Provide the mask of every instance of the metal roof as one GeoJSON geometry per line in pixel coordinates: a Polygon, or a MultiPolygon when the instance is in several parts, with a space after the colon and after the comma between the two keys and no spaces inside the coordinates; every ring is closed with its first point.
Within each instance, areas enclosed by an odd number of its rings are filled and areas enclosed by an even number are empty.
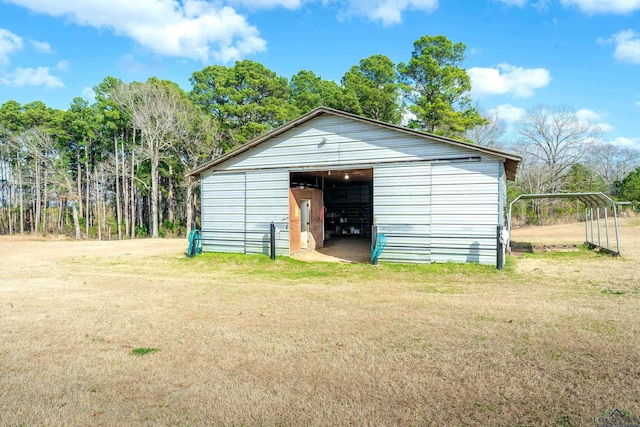
{"type": "Polygon", "coordinates": [[[582,193],[569,193],[525,194],[518,196],[511,204],[515,203],[517,200],[526,199],[547,198],[576,199],[584,203],[588,207],[615,207],[616,202],[603,193],[599,192],[586,192],[582,193]]]}
{"type": "Polygon", "coordinates": [[[602,192],[584,192],[582,193],[559,193],[523,194],[515,198],[509,205],[507,246],[511,249],[512,207],[517,201],[525,199],[547,198],[566,199],[577,199],[585,204],[585,242],[593,248],[599,248],[601,250],[614,255],[620,256],[620,246],[616,202],[602,192]],[[594,221],[593,208],[605,208],[605,227],[606,247],[602,246],[601,242],[600,227],[600,216],[599,211],[596,216],[597,228],[597,244],[594,235],[594,221]],[[610,246],[607,216],[607,208],[612,207],[614,222],[614,227],[617,250],[612,250],[610,246]],[[591,240],[589,240],[589,224],[591,227],[591,240]]]}
{"type": "Polygon", "coordinates": [[[383,122],[334,109],[326,107],[318,107],[310,112],[244,144],[237,148],[188,172],[186,176],[198,175],[210,168],[215,166],[264,142],[312,119],[323,114],[329,114],[375,125],[381,127],[398,131],[423,138],[429,139],[452,145],[462,147],[485,154],[503,158],[505,163],[505,171],[508,179],[514,181],[516,180],[518,170],[522,157],[518,155],[487,147],[480,146],[436,135],[431,134],[421,131],[383,122]]]}

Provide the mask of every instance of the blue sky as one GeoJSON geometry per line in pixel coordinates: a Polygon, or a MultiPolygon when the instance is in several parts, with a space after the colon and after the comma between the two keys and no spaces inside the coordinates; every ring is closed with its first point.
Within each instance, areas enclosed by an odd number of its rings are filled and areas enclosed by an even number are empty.
{"type": "Polygon", "coordinates": [[[474,97],[483,109],[494,112],[508,124],[517,119],[526,109],[539,104],[567,105],[578,111],[579,118],[599,124],[607,141],[640,149],[640,0],[209,0],[0,0],[0,104],[12,99],[22,103],[41,100],[51,107],[66,109],[75,96],[91,97],[91,88],[108,76],[141,81],[153,76],[174,81],[190,91],[189,78],[193,72],[212,64],[232,65],[236,59],[252,59],[289,78],[301,69],[309,69],[327,79],[339,81],[348,68],[372,54],[385,54],[397,63],[409,61],[413,42],[421,36],[442,34],[455,42],[464,42],[468,49],[464,65],[472,79],[474,97]]]}

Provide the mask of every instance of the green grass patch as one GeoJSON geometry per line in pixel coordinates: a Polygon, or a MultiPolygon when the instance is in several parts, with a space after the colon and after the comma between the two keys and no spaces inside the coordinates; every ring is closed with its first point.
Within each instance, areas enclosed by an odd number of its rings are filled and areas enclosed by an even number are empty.
{"type": "MultiPolygon", "coordinates": [[[[264,255],[253,255],[218,253],[205,253],[197,257],[180,259],[182,265],[204,273],[221,273],[232,276],[268,280],[275,283],[292,284],[304,283],[306,279],[329,283],[344,282],[388,282],[388,281],[431,284],[437,279],[440,284],[448,277],[465,280],[470,279],[481,282],[494,280],[504,275],[505,271],[501,272],[491,265],[455,263],[411,264],[382,263],[377,266],[361,263],[310,263],[287,257],[277,257],[275,261],[264,255]]],[[[512,272],[511,262],[506,272],[512,272]]],[[[458,293],[458,290],[448,290],[453,293],[458,293]]]]}
{"type": "Polygon", "coordinates": [[[160,349],[156,348],[142,347],[138,347],[140,348],[135,348],[131,350],[131,354],[137,356],[142,356],[151,353],[160,351],[160,349]]]}

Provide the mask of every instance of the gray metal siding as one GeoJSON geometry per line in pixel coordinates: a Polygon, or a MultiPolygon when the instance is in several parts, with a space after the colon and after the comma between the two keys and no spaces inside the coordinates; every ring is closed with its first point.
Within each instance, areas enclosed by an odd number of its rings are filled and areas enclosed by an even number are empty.
{"type": "Polygon", "coordinates": [[[373,125],[335,116],[320,116],[269,140],[219,165],[216,169],[234,170],[262,168],[299,167],[320,167],[328,165],[341,166],[355,166],[365,164],[390,163],[405,161],[416,161],[474,155],[479,156],[477,152],[411,135],[373,125]]]}
{"type": "Polygon", "coordinates": [[[202,174],[202,207],[203,241],[205,250],[231,252],[268,253],[269,224],[273,221],[277,226],[277,254],[289,256],[289,174],[291,170],[370,167],[374,168],[373,211],[374,221],[380,232],[387,234],[387,246],[379,260],[390,262],[414,262],[421,263],[449,261],[495,263],[495,227],[502,220],[506,198],[503,163],[495,157],[460,147],[337,116],[323,115],[306,122],[220,164],[202,174]],[[442,161],[469,158],[480,158],[477,162],[442,161]]]}
{"type": "Polygon", "coordinates": [[[201,220],[203,248],[206,251],[245,253],[245,210],[246,184],[245,173],[213,173],[202,174],[201,183],[201,192],[202,216],[201,220]]]}
{"type": "Polygon", "coordinates": [[[496,263],[496,226],[499,221],[500,204],[499,199],[501,162],[486,162],[434,164],[432,169],[431,192],[431,258],[433,262],[465,262],[496,263]]]}
{"type": "Polygon", "coordinates": [[[262,171],[264,172],[232,173],[216,172],[202,176],[202,231],[203,247],[205,251],[259,254],[269,254],[270,236],[270,224],[273,220],[277,227],[276,238],[276,254],[281,255],[289,255],[288,205],[289,175],[287,171],[262,171]]]}
{"type": "Polygon", "coordinates": [[[254,171],[246,173],[246,253],[257,254],[269,254],[270,244],[270,223],[274,222],[277,228],[276,235],[276,254],[281,255],[289,255],[289,232],[288,228],[289,214],[289,173],[285,171],[254,171]]]}
{"type": "Polygon", "coordinates": [[[378,228],[378,232],[386,234],[387,242],[386,247],[380,257],[380,261],[397,262],[430,263],[430,191],[431,165],[427,163],[413,164],[374,168],[374,204],[373,208],[374,218],[374,223],[378,228]]]}

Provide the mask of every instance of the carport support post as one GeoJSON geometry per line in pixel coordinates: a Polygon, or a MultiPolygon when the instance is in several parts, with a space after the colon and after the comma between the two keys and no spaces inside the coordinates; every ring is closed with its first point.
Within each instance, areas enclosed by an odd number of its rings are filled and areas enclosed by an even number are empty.
{"type": "Polygon", "coordinates": [[[591,220],[591,240],[589,243],[593,244],[592,245],[595,243],[595,239],[593,237],[593,208],[589,208],[589,217],[591,220]]]}
{"type": "Polygon", "coordinates": [[[604,209],[605,227],[606,241],[607,245],[607,249],[610,250],[609,230],[608,229],[608,217],[607,208],[605,205],[604,209]]]}
{"type": "Polygon", "coordinates": [[[618,229],[617,211],[616,206],[614,201],[613,205],[613,209],[615,228],[616,240],[618,256],[621,256],[618,229]]]}
{"type": "Polygon", "coordinates": [[[589,225],[588,218],[588,209],[585,204],[585,242],[586,244],[589,240],[588,235],[588,223],[589,225]]]}
{"type": "Polygon", "coordinates": [[[600,228],[601,230],[600,219],[600,207],[598,207],[596,208],[597,218],[598,238],[598,246],[601,247],[601,233],[600,228]]]}
{"type": "Polygon", "coordinates": [[[276,258],[276,252],[275,235],[276,229],[275,224],[271,221],[270,228],[270,256],[271,260],[275,260],[276,258]]]}

